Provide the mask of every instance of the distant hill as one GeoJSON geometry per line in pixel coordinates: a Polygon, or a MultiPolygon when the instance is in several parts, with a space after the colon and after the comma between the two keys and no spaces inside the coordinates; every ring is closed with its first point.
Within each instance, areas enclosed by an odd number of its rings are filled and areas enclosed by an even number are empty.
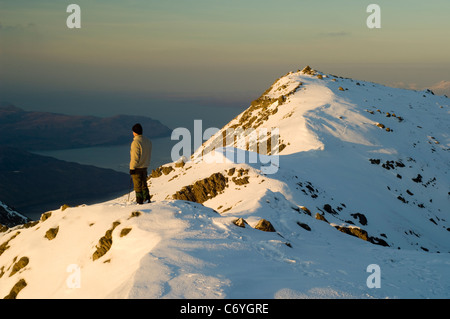
{"type": "Polygon", "coordinates": [[[121,192],[126,192],[129,185],[129,175],[112,170],[63,161],[49,157],[37,155],[18,149],[0,146],[0,200],[15,208],[19,212],[31,218],[38,216],[48,210],[58,208],[63,204],[76,205],[103,199],[121,192]]]}
{"type": "Polygon", "coordinates": [[[104,118],[92,116],[76,116],[45,112],[35,112],[27,111],[12,105],[2,105],[0,109],[0,145],[29,150],[51,150],[126,144],[130,142],[131,128],[137,122],[141,123],[144,129],[144,134],[151,138],[168,136],[171,130],[160,122],[151,118],[140,116],[120,115],[104,118]]]}

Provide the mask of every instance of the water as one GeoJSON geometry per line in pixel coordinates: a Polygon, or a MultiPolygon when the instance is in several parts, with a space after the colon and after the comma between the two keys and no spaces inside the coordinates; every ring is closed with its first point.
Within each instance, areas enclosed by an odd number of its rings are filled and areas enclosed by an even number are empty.
{"type": "MultiPolygon", "coordinates": [[[[158,107],[153,107],[141,109],[141,114],[158,119],[164,124],[172,128],[183,127],[188,129],[191,134],[192,139],[191,144],[193,152],[194,124],[195,119],[202,119],[202,134],[207,128],[214,127],[220,129],[243,110],[235,107],[222,107],[191,105],[187,103],[171,104],[166,103],[158,107]]],[[[130,129],[130,143],[123,145],[94,147],[62,150],[44,151],[35,151],[36,154],[53,157],[62,160],[111,169],[121,172],[129,173],[130,147],[132,141],[131,128],[130,129]]],[[[172,147],[180,141],[174,140],[169,136],[162,138],[152,138],[152,158],[149,170],[156,168],[164,164],[172,162],[179,158],[171,160],[171,153],[172,147]]],[[[129,111],[133,113],[131,108],[129,111]]]]}
{"type": "MultiPolygon", "coordinates": [[[[226,107],[198,105],[194,103],[183,102],[177,103],[158,100],[151,100],[152,105],[142,106],[143,101],[137,100],[128,100],[126,105],[129,105],[127,112],[119,112],[118,106],[113,103],[108,104],[109,108],[108,112],[101,115],[110,116],[119,113],[139,114],[157,119],[172,129],[179,127],[187,128],[191,134],[192,140],[194,136],[194,122],[197,118],[202,120],[202,132],[211,127],[221,128],[230,121],[244,109],[241,107],[226,107]]],[[[132,141],[131,128],[130,129],[130,142],[126,145],[94,147],[62,150],[44,151],[35,151],[36,154],[53,157],[62,160],[111,169],[121,172],[129,173],[130,147],[132,141]]],[[[179,142],[176,140],[172,141],[170,136],[162,138],[152,138],[152,157],[149,171],[162,165],[178,159],[171,159],[171,151],[173,146],[179,142]]],[[[120,99],[118,100],[124,103],[118,103],[123,105],[125,102],[120,99]]],[[[193,152],[193,139],[191,144],[193,152]]]]}
{"type": "MultiPolygon", "coordinates": [[[[109,146],[82,148],[62,150],[46,151],[36,151],[35,153],[40,155],[53,157],[62,160],[87,165],[91,165],[103,168],[113,169],[120,172],[129,173],[130,151],[131,139],[129,144],[114,146],[109,146]]],[[[172,162],[171,157],[171,148],[179,141],[173,141],[168,137],[151,139],[152,143],[152,156],[149,171],[166,163],[172,162]]]]}

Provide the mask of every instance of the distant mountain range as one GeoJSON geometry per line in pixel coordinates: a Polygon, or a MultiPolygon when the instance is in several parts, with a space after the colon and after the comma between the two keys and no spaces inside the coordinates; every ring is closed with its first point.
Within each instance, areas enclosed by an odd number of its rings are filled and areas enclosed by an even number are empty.
{"type": "Polygon", "coordinates": [[[13,105],[0,105],[0,145],[14,147],[27,150],[52,150],[125,144],[130,142],[131,128],[135,123],[141,123],[144,129],[144,134],[152,138],[168,136],[172,130],[157,120],[142,116],[119,115],[105,118],[90,116],[75,116],[55,113],[26,111],[13,105]]]}

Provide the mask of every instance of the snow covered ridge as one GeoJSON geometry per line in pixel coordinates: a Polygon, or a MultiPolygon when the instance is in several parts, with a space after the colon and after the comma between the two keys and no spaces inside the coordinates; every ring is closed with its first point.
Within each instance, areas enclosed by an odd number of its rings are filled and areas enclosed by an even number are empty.
{"type": "Polygon", "coordinates": [[[148,180],[153,203],[137,206],[128,201],[128,194],[109,202],[77,207],[65,207],[42,215],[41,220],[0,232],[0,297],[16,298],[449,298],[450,274],[449,167],[449,100],[426,91],[420,92],[391,88],[368,82],[341,78],[306,68],[281,77],[256,101],[198,149],[189,160],[173,161],[153,171],[148,180]],[[260,164],[236,160],[239,145],[248,159],[257,148],[246,136],[235,136],[233,144],[223,144],[226,128],[279,128],[280,144],[270,153],[280,155],[276,173],[264,174],[260,164]],[[371,284],[373,264],[380,268],[379,287],[371,284]],[[203,161],[203,156],[213,156],[216,160],[203,161]]]}
{"type": "MultiPolygon", "coordinates": [[[[281,193],[295,205],[311,206],[314,213],[328,214],[330,222],[338,225],[343,223],[367,228],[368,232],[374,234],[373,241],[393,247],[449,252],[448,238],[449,232],[448,211],[450,190],[448,173],[450,168],[449,101],[446,97],[436,96],[429,90],[420,92],[386,87],[378,84],[328,75],[305,67],[302,71],[291,72],[279,79],[245,110],[202,146],[192,157],[195,162],[212,153],[224,154],[221,148],[255,150],[249,135],[235,136],[234,143],[228,143],[227,135],[230,128],[258,129],[279,127],[280,142],[272,153],[280,154],[278,174],[269,177],[285,183],[289,191],[281,193]],[[385,221],[396,220],[394,230],[385,221]],[[364,223],[354,216],[363,216],[364,223]],[[302,191],[304,196],[299,196],[298,190],[302,191]]],[[[227,198],[235,199],[236,203],[243,200],[234,195],[227,198]]],[[[225,156],[228,161],[233,162],[233,157],[225,156]]]]}
{"type": "Polygon", "coordinates": [[[4,203],[0,201],[0,228],[3,227],[11,227],[18,224],[23,224],[29,221],[29,219],[16,211],[4,203]]]}

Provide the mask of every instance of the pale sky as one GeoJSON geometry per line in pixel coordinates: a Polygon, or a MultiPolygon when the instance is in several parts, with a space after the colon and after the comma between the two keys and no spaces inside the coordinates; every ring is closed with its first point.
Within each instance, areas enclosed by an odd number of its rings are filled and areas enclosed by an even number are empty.
{"type": "Polygon", "coordinates": [[[127,96],[155,96],[178,99],[197,97],[206,97],[215,100],[245,101],[256,98],[280,76],[308,65],[323,72],[390,85],[414,88],[436,87],[450,95],[450,1],[386,0],[381,1],[335,0],[314,1],[306,0],[165,0],[69,0],[0,0],[0,101],[29,104],[32,98],[36,108],[43,107],[50,97],[75,100],[82,94],[102,96],[122,93],[127,96]],[[67,5],[77,3],[81,9],[81,29],[70,29],[66,27],[67,5]],[[367,5],[377,3],[381,9],[381,29],[369,29],[366,24],[367,5]]]}

